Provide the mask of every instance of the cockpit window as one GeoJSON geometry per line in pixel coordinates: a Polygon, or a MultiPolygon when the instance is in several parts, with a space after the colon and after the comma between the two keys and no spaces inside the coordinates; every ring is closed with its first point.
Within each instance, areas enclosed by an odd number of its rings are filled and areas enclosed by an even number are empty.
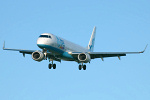
{"type": "Polygon", "coordinates": [[[49,35],[40,35],[39,37],[47,38],[51,38],[51,36],[49,35]]]}

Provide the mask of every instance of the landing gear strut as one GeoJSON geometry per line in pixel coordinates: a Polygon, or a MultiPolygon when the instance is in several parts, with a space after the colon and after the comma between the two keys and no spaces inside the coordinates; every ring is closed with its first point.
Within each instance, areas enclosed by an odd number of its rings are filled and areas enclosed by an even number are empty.
{"type": "Polygon", "coordinates": [[[44,60],[47,60],[47,50],[43,49],[44,56],[44,60]]]}

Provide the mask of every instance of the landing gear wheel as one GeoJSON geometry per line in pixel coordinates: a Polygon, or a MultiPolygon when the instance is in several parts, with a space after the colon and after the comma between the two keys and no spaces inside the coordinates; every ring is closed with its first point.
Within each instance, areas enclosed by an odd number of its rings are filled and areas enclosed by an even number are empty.
{"type": "Polygon", "coordinates": [[[56,69],[56,64],[53,64],[53,69],[56,69]]]}
{"type": "Polygon", "coordinates": [[[83,69],[82,68],[81,64],[80,66],[79,64],[79,70],[83,69]]]}
{"type": "Polygon", "coordinates": [[[83,65],[83,70],[86,70],[86,65],[83,65]]]}
{"type": "Polygon", "coordinates": [[[50,70],[52,68],[52,64],[49,64],[48,67],[50,70]]]}

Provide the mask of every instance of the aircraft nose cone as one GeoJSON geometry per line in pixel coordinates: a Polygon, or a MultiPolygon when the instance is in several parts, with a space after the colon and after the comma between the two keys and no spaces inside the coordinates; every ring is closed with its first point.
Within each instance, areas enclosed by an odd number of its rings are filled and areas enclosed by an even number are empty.
{"type": "Polygon", "coordinates": [[[37,46],[39,44],[45,44],[45,40],[40,38],[38,38],[37,42],[37,46]]]}
{"type": "Polygon", "coordinates": [[[40,48],[44,48],[45,46],[46,44],[47,46],[47,41],[43,38],[38,38],[37,42],[37,46],[40,48]]]}
{"type": "Polygon", "coordinates": [[[54,43],[53,40],[45,38],[38,38],[37,42],[37,46],[42,49],[47,47],[48,46],[53,46],[54,43]]]}

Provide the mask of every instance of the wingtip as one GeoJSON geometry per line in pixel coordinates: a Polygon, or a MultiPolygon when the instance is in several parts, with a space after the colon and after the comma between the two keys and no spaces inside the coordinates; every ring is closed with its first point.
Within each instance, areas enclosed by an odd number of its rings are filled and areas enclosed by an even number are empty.
{"type": "Polygon", "coordinates": [[[5,40],[3,44],[3,50],[5,47],[5,40]]]}
{"type": "Polygon", "coordinates": [[[144,53],[148,45],[149,44],[147,44],[144,50],[139,53],[144,53]]]}

